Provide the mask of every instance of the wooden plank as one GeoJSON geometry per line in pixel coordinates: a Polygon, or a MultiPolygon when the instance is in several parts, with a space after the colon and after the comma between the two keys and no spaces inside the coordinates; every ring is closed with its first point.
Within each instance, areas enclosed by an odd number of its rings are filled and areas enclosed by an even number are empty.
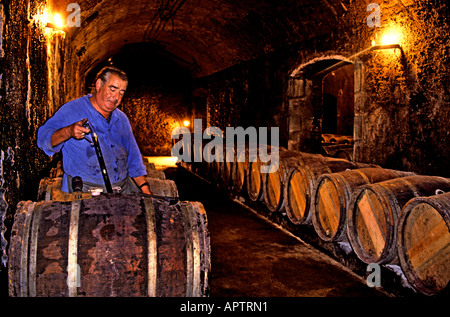
{"type": "Polygon", "coordinates": [[[269,173],[268,176],[267,193],[268,191],[268,201],[267,201],[272,208],[275,208],[278,204],[280,200],[281,189],[281,186],[278,172],[274,173],[269,173]]]}
{"type": "MultiPolygon", "coordinates": [[[[381,206],[374,194],[371,190],[365,190],[358,201],[358,209],[361,216],[365,225],[366,231],[368,235],[366,238],[368,242],[372,245],[376,256],[380,256],[382,252],[385,245],[386,239],[386,232],[384,232],[381,225],[379,221],[375,215],[376,209],[380,210],[381,206]]],[[[358,229],[358,236],[361,231],[358,229]]],[[[360,241],[365,240],[360,237],[360,241]]]]}
{"type": "Polygon", "coordinates": [[[320,208],[316,209],[317,217],[320,221],[323,231],[327,236],[332,237],[336,233],[339,223],[339,206],[340,208],[338,194],[334,185],[331,181],[325,179],[320,188],[319,193],[319,207],[320,208]]]}
{"type": "Polygon", "coordinates": [[[305,212],[307,204],[306,200],[307,195],[303,180],[300,175],[301,174],[296,170],[291,178],[290,185],[290,195],[291,209],[296,219],[300,219],[304,217],[305,212]]]}

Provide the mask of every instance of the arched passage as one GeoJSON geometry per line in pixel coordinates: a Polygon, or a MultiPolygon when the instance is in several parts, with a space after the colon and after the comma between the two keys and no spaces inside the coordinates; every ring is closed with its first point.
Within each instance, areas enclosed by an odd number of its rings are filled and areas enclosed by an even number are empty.
{"type": "Polygon", "coordinates": [[[331,55],[312,59],[296,68],[290,75],[288,92],[289,114],[289,136],[288,147],[293,150],[310,151],[318,153],[322,153],[323,134],[332,134],[353,136],[354,102],[354,70],[353,63],[341,55],[331,55]]]}

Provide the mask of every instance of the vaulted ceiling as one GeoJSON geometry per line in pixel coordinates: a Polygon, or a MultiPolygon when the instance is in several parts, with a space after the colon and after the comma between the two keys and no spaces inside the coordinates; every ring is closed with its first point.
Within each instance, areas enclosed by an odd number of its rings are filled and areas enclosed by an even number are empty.
{"type": "MultiPolygon", "coordinates": [[[[280,47],[331,32],[336,26],[337,16],[345,12],[345,1],[323,0],[319,1],[315,0],[136,0],[130,1],[108,0],[78,0],[81,10],[81,26],[68,28],[66,37],[73,56],[77,55],[80,72],[86,74],[98,64],[131,45],[145,45],[166,56],[190,71],[193,77],[201,77],[250,59],[269,53],[280,47]]],[[[74,0],[50,0],[53,12],[59,12],[65,19],[71,12],[66,11],[67,5],[74,0]]]]}

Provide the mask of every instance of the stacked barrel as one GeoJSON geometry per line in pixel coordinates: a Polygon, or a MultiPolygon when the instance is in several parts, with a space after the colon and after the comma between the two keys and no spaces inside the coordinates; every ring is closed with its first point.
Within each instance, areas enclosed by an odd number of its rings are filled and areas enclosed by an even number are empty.
{"type": "MultiPolygon", "coordinates": [[[[269,156],[260,155],[259,147],[254,144],[247,144],[239,147],[231,145],[219,146],[214,150],[223,153],[220,161],[212,162],[213,153],[209,153],[210,163],[204,162],[201,174],[212,183],[227,190],[232,196],[267,215],[281,215],[298,231],[304,228],[306,232],[313,232],[325,243],[345,243],[350,246],[356,257],[364,264],[378,263],[399,265],[413,288],[422,294],[433,295],[447,292],[450,279],[450,179],[437,176],[418,175],[413,172],[394,170],[375,165],[351,161],[349,159],[290,150],[280,147],[263,147],[268,153],[279,152],[277,168],[264,173],[261,167],[270,165],[269,156]]],[[[331,144],[330,139],[326,139],[328,145],[337,147],[350,145],[352,140],[331,144]]]]}
{"type": "Polygon", "coordinates": [[[147,179],[153,196],[138,193],[128,195],[116,193],[94,196],[90,193],[78,192],[70,194],[61,191],[61,166],[51,171],[50,177],[41,180],[37,201],[23,201],[18,204],[11,235],[9,251],[9,296],[52,297],[70,296],[103,297],[115,296],[126,297],[146,296],[157,297],[200,297],[209,296],[209,278],[211,267],[210,242],[206,212],[201,202],[179,201],[176,184],[144,159],[147,169],[147,179]]]}

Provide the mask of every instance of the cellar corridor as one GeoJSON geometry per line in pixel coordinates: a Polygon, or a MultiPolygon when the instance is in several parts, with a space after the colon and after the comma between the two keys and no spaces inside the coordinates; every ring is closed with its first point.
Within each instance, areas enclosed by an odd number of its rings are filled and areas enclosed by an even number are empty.
{"type": "Polygon", "coordinates": [[[227,194],[181,167],[164,170],[168,179],[174,179],[177,185],[181,199],[199,201],[203,203],[208,217],[208,225],[211,237],[211,249],[212,265],[210,285],[211,289],[211,297],[351,297],[388,296],[381,291],[369,288],[362,279],[343,266],[324,254],[276,227],[272,224],[229,198],[227,194]]]}
{"type": "MultiPolygon", "coordinates": [[[[365,280],[329,256],[301,240],[244,205],[234,200],[224,191],[200,176],[173,164],[173,158],[155,157],[145,157],[151,162],[155,163],[156,168],[163,171],[168,179],[175,181],[181,200],[200,201],[204,206],[207,214],[211,243],[211,258],[210,297],[217,297],[384,297],[394,296],[382,288],[369,288],[365,280]]],[[[397,294],[405,294],[404,290],[396,289],[397,294]]]]}

